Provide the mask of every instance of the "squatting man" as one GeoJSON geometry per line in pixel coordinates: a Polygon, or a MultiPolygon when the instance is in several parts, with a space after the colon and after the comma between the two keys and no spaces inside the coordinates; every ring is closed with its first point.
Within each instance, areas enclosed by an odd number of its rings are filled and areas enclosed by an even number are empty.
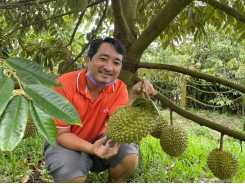
{"type": "MultiPolygon", "coordinates": [[[[123,144],[117,143],[110,139],[105,134],[106,128],[109,118],[117,108],[131,105],[133,101],[142,96],[141,90],[142,82],[135,84],[128,95],[127,86],[121,80],[117,79],[125,59],[126,51],[124,47],[119,40],[109,37],[105,37],[107,38],[94,40],[90,45],[87,56],[85,57],[86,63],[86,68],[84,69],[67,73],[58,78],[63,87],[61,88],[52,88],[71,102],[77,110],[80,116],[83,126],[71,125],[60,121],[54,118],[57,129],[57,143],[54,150],[47,141],[44,146],[44,154],[46,166],[49,173],[53,178],[54,182],[85,182],[89,172],[100,172],[108,169],[108,182],[121,182],[132,174],[136,168],[138,163],[138,153],[139,149],[136,144],[123,144]]],[[[145,80],[145,91],[150,95],[156,95],[157,93],[150,82],[145,80]]]]}

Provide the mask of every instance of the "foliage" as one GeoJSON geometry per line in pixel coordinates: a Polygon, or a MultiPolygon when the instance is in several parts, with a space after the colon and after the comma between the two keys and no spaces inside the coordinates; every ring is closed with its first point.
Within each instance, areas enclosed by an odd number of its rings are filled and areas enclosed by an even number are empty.
{"type": "MultiPolygon", "coordinates": [[[[56,142],[56,128],[52,118],[53,117],[70,124],[81,125],[80,117],[72,104],[62,96],[49,87],[63,87],[56,81],[58,77],[51,73],[43,73],[44,69],[38,64],[27,59],[16,57],[6,59],[5,65],[11,72],[10,76],[2,76],[0,79],[0,97],[1,101],[0,110],[0,149],[3,151],[12,151],[22,139],[24,135],[29,114],[30,114],[35,125],[45,139],[49,141],[52,146],[54,146],[56,142]],[[12,76],[16,78],[20,87],[21,93],[14,93],[14,83],[12,76]]],[[[3,63],[2,59],[0,63],[3,63]]]]}
{"type": "MultiPolygon", "coordinates": [[[[244,82],[244,54],[243,43],[236,42],[236,35],[226,35],[225,30],[219,30],[219,32],[211,25],[207,25],[205,28],[205,32],[209,35],[208,39],[194,42],[194,38],[190,37],[183,42],[180,43],[175,46],[175,52],[172,51],[170,47],[164,50],[161,49],[161,43],[157,40],[150,46],[142,56],[142,60],[154,63],[170,64],[200,71],[201,72],[218,76],[242,85],[244,82]]],[[[238,101],[237,99],[243,94],[238,91],[234,90],[224,85],[216,83],[209,83],[204,80],[197,79],[192,77],[186,76],[189,90],[187,95],[214,107],[234,106],[238,102],[242,107],[242,98],[238,101]]],[[[141,76],[146,75],[148,79],[152,81],[157,89],[163,94],[173,100],[176,99],[176,95],[180,93],[181,83],[179,74],[177,73],[161,70],[157,70],[139,69],[139,75],[141,76]]],[[[199,108],[206,108],[201,104],[199,108]]],[[[238,111],[241,113],[244,111],[238,111]]]]}
{"type": "MultiPolygon", "coordinates": [[[[42,1],[15,1],[9,0],[0,2],[0,44],[1,70],[2,68],[3,59],[18,57],[29,59],[41,64],[45,68],[44,73],[40,74],[42,81],[47,78],[43,77],[53,72],[60,74],[79,68],[83,63],[81,57],[84,56],[87,49],[92,40],[97,37],[113,36],[119,39],[126,48],[127,56],[120,77],[129,87],[133,86],[138,69],[142,63],[141,59],[142,55],[151,44],[157,39],[159,43],[159,49],[165,50],[168,46],[175,52],[176,46],[186,42],[189,38],[193,38],[194,42],[205,40],[209,40],[209,35],[205,29],[206,26],[213,25],[214,31],[224,30],[226,35],[237,35],[235,42],[242,42],[244,37],[244,1],[240,0],[226,0],[222,1],[212,0],[173,0],[169,1],[151,0],[119,0],[115,1],[103,0],[88,0],[89,4],[85,10],[81,12],[72,12],[68,7],[65,0],[54,1],[52,0],[42,1]]],[[[34,90],[40,81],[35,77],[31,76],[21,65],[13,71],[8,59],[5,65],[8,73],[10,73],[8,77],[16,78],[24,94],[22,96],[27,97],[31,96],[31,102],[26,105],[21,103],[26,109],[30,109],[32,101],[43,110],[44,103],[39,103],[38,98],[33,98],[45,94],[44,99],[49,99],[47,95],[50,91],[47,87],[39,86],[37,87],[45,92],[41,94],[34,90]],[[24,82],[26,78],[32,80],[28,85],[24,82]]],[[[201,80],[205,76],[205,79],[213,83],[217,82],[222,85],[232,87],[239,90],[243,93],[245,89],[243,85],[239,85],[234,82],[221,80],[224,78],[213,77],[218,74],[218,67],[225,64],[229,70],[237,63],[231,60],[225,61],[220,58],[217,60],[208,59],[203,61],[200,66],[205,66],[205,63],[211,64],[206,72],[213,75],[202,75],[202,71],[189,70],[185,75],[198,76],[201,80]],[[214,70],[214,64],[217,70],[214,70]]],[[[170,59],[177,61],[174,64],[182,67],[170,67],[159,62],[160,64],[151,63],[146,66],[166,70],[162,75],[158,85],[162,86],[162,79],[172,80],[173,86],[177,85],[179,75],[173,71],[177,68],[181,74],[186,71],[184,67],[193,69],[193,61],[188,55],[184,55],[180,58],[187,61],[184,66],[179,62],[178,57],[174,56],[170,59]]],[[[13,91],[12,84],[6,88],[1,85],[1,89],[13,91]]],[[[2,74],[1,84],[14,83],[8,82],[2,74]]],[[[168,107],[175,112],[177,107],[171,103],[168,107]]],[[[237,72],[237,76],[243,76],[242,67],[237,72]]],[[[180,111],[185,118],[186,113],[180,109],[180,111]]],[[[26,115],[23,120],[23,128],[24,130],[26,115]]],[[[197,123],[201,123],[206,120],[199,119],[197,123]]],[[[159,94],[158,99],[164,101],[159,94]]],[[[60,113],[50,113],[52,116],[60,113]]],[[[187,118],[195,119],[193,115],[187,118]]],[[[178,94],[178,88],[174,93],[178,94]]],[[[234,66],[234,71],[238,68],[234,66]]],[[[1,106],[2,111],[5,106],[1,106]]],[[[245,139],[244,134],[240,134],[245,139]]],[[[229,78],[230,81],[235,78],[229,78]]],[[[32,116],[37,113],[31,113],[32,116]]],[[[226,74],[228,77],[229,71],[226,74]]]]}

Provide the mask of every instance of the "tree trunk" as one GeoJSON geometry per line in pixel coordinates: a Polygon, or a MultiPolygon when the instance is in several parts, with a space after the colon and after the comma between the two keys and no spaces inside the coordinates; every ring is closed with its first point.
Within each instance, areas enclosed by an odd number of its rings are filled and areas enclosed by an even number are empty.
{"type": "Polygon", "coordinates": [[[181,92],[180,107],[184,109],[185,109],[186,105],[186,82],[185,77],[182,73],[181,77],[180,81],[181,79],[181,92]]]}

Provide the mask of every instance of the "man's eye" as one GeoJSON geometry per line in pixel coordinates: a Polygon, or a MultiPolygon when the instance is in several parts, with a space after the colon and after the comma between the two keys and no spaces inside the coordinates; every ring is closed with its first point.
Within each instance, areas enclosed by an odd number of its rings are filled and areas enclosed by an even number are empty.
{"type": "Polygon", "coordinates": [[[114,62],[115,65],[118,66],[122,63],[119,62],[114,62]]]}

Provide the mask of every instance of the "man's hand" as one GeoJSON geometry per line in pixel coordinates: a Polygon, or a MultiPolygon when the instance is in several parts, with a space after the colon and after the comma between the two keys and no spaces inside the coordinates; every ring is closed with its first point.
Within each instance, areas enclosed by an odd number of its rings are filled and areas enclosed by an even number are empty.
{"type": "Polygon", "coordinates": [[[133,86],[130,94],[128,104],[126,105],[131,105],[134,101],[135,100],[138,98],[144,98],[146,94],[150,96],[158,95],[157,94],[158,92],[154,89],[153,85],[148,80],[144,80],[144,81],[145,82],[141,81],[137,83],[133,86]]]}
{"type": "Polygon", "coordinates": [[[97,156],[104,159],[108,159],[116,155],[118,151],[118,149],[120,145],[121,144],[117,143],[113,146],[115,147],[110,148],[110,143],[113,141],[110,139],[106,142],[107,138],[107,136],[104,137],[96,141],[92,146],[92,153],[97,156]],[[104,145],[103,145],[105,142],[107,143],[104,145]]]}

